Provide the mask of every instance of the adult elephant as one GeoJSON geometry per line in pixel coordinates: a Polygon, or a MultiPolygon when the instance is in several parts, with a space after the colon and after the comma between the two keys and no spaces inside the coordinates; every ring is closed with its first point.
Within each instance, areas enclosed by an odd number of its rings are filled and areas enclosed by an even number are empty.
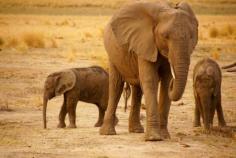
{"type": "Polygon", "coordinates": [[[130,113],[129,126],[130,132],[143,132],[143,128],[140,123],[139,117],[140,109],[141,96],[143,90],[145,99],[147,119],[146,125],[145,140],[150,141],[161,140],[169,137],[169,133],[167,127],[169,110],[170,106],[170,101],[176,101],[181,98],[185,88],[190,61],[190,56],[197,43],[198,29],[198,22],[190,6],[186,3],[182,2],[173,7],[168,2],[138,2],[130,4],[120,9],[112,18],[105,29],[104,40],[104,44],[109,57],[110,68],[109,87],[109,98],[107,110],[105,114],[104,123],[100,129],[100,134],[105,135],[112,135],[116,134],[115,127],[115,116],[117,105],[121,95],[124,81],[132,84],[134,93],[132,99],[133,108],[130,113]],[[160,81],[160,89],[159,100],[157,99],[158,95],[158,87],[160,81]]]}

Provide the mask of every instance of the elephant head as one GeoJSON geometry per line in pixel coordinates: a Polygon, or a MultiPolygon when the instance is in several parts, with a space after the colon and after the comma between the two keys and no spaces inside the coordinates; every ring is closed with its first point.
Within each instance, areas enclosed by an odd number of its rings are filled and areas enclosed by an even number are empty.
{"type": "Polygon", "coordinates": [[[110,25],[118,43],[124,48],[136,53],[138,57],[151,62],[156,62],[159,55],[161,55],[167,58],[170,64],[173,78],[170,83],[169,88],[169,98],[174,101],[179,100],[181,97],[184,91],[186,83],[190,61],[190,56],[197,43],[198,37],[198,22],[192,10],[188,4],[184,2],[179,3],[175,7],[171,7],[167,2],[138,2],[134,4],[128,5],[120,10],[111,20],[110,25]]]}
{"type": "Polygon", "coordinates": [[[48,100],[52,99],[53,97],[58,96],[65,93],[65,92],[70,90],[75,86],[76,80],[76,76],[72,70],[63,70],[65,71],[57,72],[53,73],[48,76],[45,82],[44,89],[43,109],[43,116],[44,124],[44,128],[46,128],[46,112],[47,104],[48,100]]]}

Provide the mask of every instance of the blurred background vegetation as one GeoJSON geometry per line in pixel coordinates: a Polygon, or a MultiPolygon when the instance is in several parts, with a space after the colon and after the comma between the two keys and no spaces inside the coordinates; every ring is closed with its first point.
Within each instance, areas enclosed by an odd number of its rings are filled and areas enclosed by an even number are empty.
{"type": "MultiPolygon", "coordinates": [[[[110,14],[115,10],[120,7],[124,4],[136,0],[0,0],[0,13],[12,13],[39,14],[63,15],[84,14],[84,13],[89,14],[99,14],[103,15],[110,14]]],[[[194,10],[198,14],[236,14],[236,0],[184,0],[191,4],[194,10]]],[[[180,2],[180,0],[168,0],[174,3],[180,2]]],[[[154,1],[150,0],[148,1],[154,1]]]]}

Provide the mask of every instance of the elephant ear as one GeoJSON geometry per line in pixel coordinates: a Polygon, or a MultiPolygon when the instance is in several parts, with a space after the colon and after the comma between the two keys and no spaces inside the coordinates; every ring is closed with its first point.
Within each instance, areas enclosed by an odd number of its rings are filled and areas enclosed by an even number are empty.
{"type": "Polygon", "coordinates": [[[76,80],[76,76],[72,70],[65,70],[61,72],[60,73],[58,79],[57,86],[56,84],[55,92],[56,96],[63,94],[67,91],[73,88],[75,84],[76,80]]]}
{"type": "Polygon", "coordinates": [[[140,57],[144,59],[149,61],[154,62],[157,60],[157,48],[155,43],[154,34],[154,22],[152,18],[148,13],[147,9],[151,10],[147,7],[151,7],[152,6],[142,3],[135,3],[127,6],[123,8],[115,15],[113,17],[111,20],[111,27],[116,38],[118,42],[122,47],[127,49],[128,46],[128,52],[134,52],[140,57]]]}

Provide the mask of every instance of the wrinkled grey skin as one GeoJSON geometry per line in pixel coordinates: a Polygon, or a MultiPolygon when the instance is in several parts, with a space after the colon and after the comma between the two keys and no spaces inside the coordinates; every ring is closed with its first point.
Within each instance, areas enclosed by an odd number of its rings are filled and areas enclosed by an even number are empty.
{"type": "Polygon", "coordinates": [[[107,107],[108,97],[108,83],[109,77],[107,72],[103,68],[96,66],[86,68],[74,68],[58,72],[53,73],[48,76],[45,82],[44,94],[43,115],[44,124],[44,128],[46,128],[46,112],[47,102],[54,97],[62,94],[64,95],[64,99],[59,116],[59,121],[58,128],[62,128],[66,127],[65,121],[65,117],[68,112],[70,124],[68,128],[76,128],[76,108],[78,100],[85,102],[94,104],[98,107],[99,113],[98,120],[94,127],[98,127],[102,125],[105,111],[107,107]]]}
{"type": "Polygon", "coordinates": [[[163,0],[159,2],[147,2],[139,1],[122,7],[111,19],[104,31],[104,45],[108,55],[110,64],[109,71],[109,98],[108,107],[104,119],[104,123],[100,129],[100,135],[112,135],[116,134],[114,121],[117,107],[125,81],[132,85],[133,105],[133,109],[130,114],[129,129],[136,129],[128,131],[139,133],[143,132],[143,128],[140,123],[139,116],[141,102],[140,97],[143,91],[145,101],[147,118],[145,136],[145,141],[153,141],[162,140],[170,137],[167,126],[168,124],[168,118],[171,100],[176,101],[180,99],[184,91],[187,80],[188,72],[190,61],[190,57],[198,41],[198,22],[190,6],[184,2],[179,3],[174,7],[163,0]],[[160,84],[160,93],[158,97],[159,86],[160,84]]]}
{"type": "Polygon", "coordinates": [[[202,118],[204,126],[205,129],[208,130],[212,127],[215,111],[217,111],[218,121],[219,126],[226,126],[223,113],[221,102],[221,79],[222,81],[221,71],[219,66],[214,60],[207,58],[204,59],[199,61],[196,65],[194,69],[193,76],[193,85],[195,101],[195,113],[194,126],[196,127],[201,125],[200,121],[200,117],[202,118]]]}

